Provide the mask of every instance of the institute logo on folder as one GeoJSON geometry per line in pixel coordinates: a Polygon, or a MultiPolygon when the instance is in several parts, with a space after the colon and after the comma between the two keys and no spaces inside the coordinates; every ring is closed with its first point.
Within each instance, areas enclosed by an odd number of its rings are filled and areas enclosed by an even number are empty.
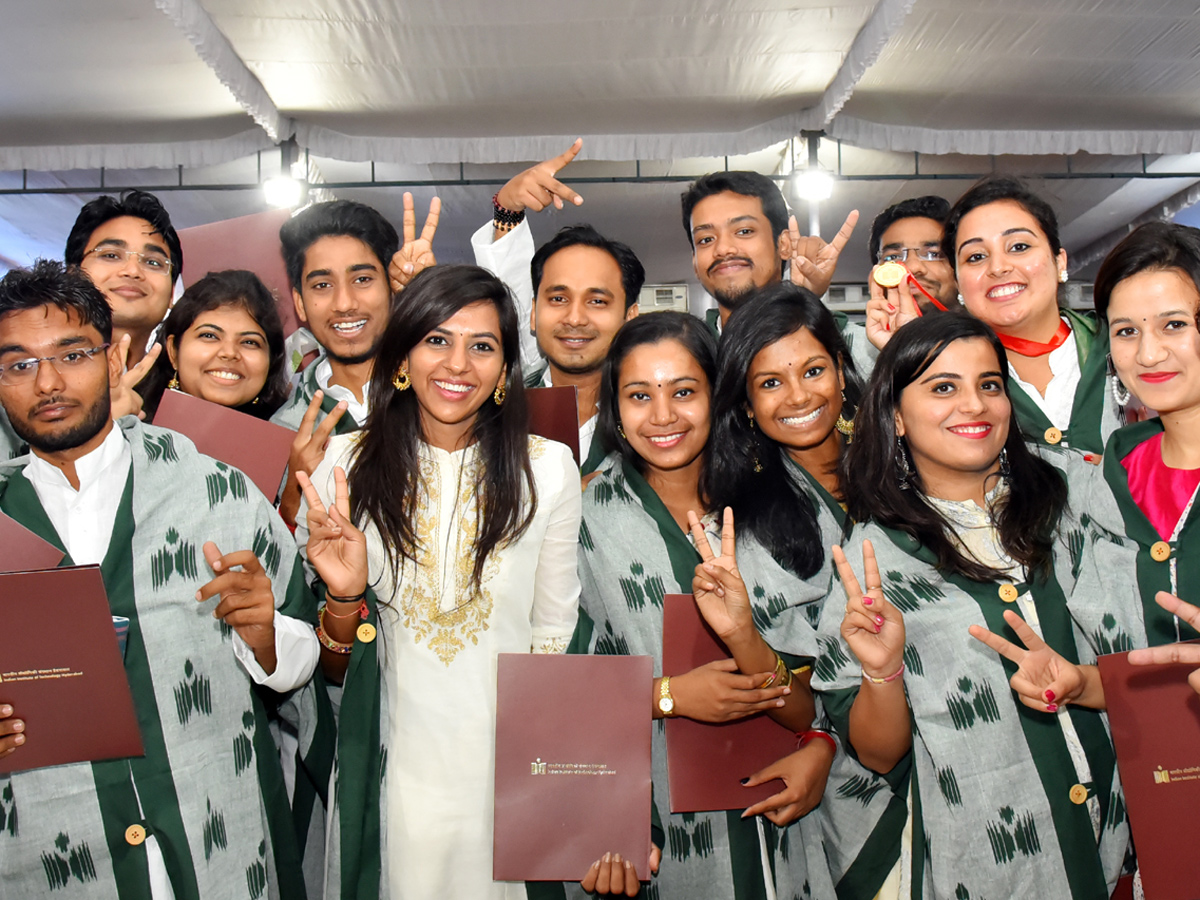
{"type": "Polygon", "coordinates": [[[0,664],[0,701],[13,707],[15,716],[26,722],[27,743],[0,762],[0,774],[70,763],[143,756],[142,741],[115,627],[98,565],[0,574],[0,619],[7,634],[21,630],[27,636],[23,640],[7,642],[0,664]],[[42,622],[55,624],[32,632],[17,627],[29,608],[38,608],[42,622]]]}
{"type": "Polygon", "coordinates": [[[594,861],[610,851],[634,862],[640,877],[649,877],[651,794],[651,688],[654,664],[650,657],[537,654],[500,654],[498,659],[493,878],[502,881],[580,881],[594,861]]]}
{"type": "Polygon", "coordinates": [[[526,393],[529,415],[529,429],[532,434],[564,444],[570,448],[577,465],[582,465],[579,437],[577,389],[572,386],[562,386],[529,388],[526,393]]]}
{"type": "MultiPolygon", "coordinates": [[[[796,750],[796,735],[762,712],[741,720],[719,724],[704,723],[685,718],[668,718],[665,723],[671,813],[743,809],[778,792],[784,786],[776,779],[750,788],[742,786],[740,780],[796,750]]],[[[668,594],[664,596],[663,621],[663,673],[669,675],[680,674],[731,655],[705,622],[691,594],[668,594]]]]}
{"type": "Polygon", "coordinates": [[[165,390],[152,424],[179,432],[191,440],[200,452],[237,469],[247,476],[268,499],[274,499],[281,485],[296,432],[284,427],[176,390],[165,390]]]}
{"type": "Polygon", "coordinates": [[[1200,854],[1196,849],[1196,836],[1200,831],[1200,699],[1186,679],[1196,665],[1178,664],[1132,666],[1124,653],[1099,656],[1099,668],[1104,690],[1109,722],[1146,900],[1200,900],[1200,854]]]}

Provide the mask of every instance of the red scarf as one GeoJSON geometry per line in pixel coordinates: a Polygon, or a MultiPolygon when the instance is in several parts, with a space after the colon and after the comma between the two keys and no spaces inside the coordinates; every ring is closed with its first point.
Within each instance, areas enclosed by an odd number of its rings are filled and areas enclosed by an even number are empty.
{"type": "Polygon", "coordinates": [[[1004,347],[1009,350],[1026,357],[1040,357],[1048,354],[1062,345],[1071,334],[1071,330],[1066,321],[1060,319],[1059,327],[1049,342],[1044,343],[1021,338],[997,332],[997,336],[1004,347]]]}

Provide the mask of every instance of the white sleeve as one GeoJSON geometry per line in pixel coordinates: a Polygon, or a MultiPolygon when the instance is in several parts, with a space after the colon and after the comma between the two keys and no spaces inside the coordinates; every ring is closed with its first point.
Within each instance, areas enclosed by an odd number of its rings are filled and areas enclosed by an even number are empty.
{"type": "Polygon", "coordinates": [[[276,611],[274,615],[275,645],[277,664],[274,672],[268,675],[259,664],[252,650],[236,632],[233,636],[234,653],[254,682],[280,693],[294,690],[307,682],[315,671],[319,656],[319,646],[312,624],[283,615],[276,611]]]}
{"type": "Polygon", "coordinates": [[[562,472],[558,491],[552,496],[539,496],[539,503],[551,503],[549,520],[536,567],[532,621],[532,651],[536,653],[561,653],[565,651],[573,635],[577,620],[580,589],[577,554],[582,504],[579,475],[570,452],[565,446],[552,443],[549,448],[558,454],[562,472]]]}
{"type": "Polygon", "coordinates": [[[534,295],[531,272],[531,264],[535,251],[533,236],[527,219],[497,240],[493,241],[494,230],[490,220],[472,235],[471,244],[477,265],[488,270],[507,285],[512,293],[516,308],[521,339],[521,361],[526,374],[544,365],[530,326],[534,295]]]}

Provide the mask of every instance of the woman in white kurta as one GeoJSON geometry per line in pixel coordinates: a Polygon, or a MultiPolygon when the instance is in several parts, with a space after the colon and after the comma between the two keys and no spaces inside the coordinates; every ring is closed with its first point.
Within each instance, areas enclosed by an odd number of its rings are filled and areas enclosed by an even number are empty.
{"type": "Polygon", "coordinates": [[[516,317],[504,285],[476,267],[438,267],[421,274],[404,293],[403,316],[393,316],[376,362],[370,417],[362,433],[334,438],[304,497],[312,512],[298,538],[306,542],[309,562],[326,585],[328,604],[320,623],[326,676],[344,678],[326,896],[524,898],[524,885],[492,882],[493,781],[497,653],[564,651],[575,625],[579,590],[575,552],[580,516],[579,474],[566,447],[527,434],[516,337],[516,317]]]}

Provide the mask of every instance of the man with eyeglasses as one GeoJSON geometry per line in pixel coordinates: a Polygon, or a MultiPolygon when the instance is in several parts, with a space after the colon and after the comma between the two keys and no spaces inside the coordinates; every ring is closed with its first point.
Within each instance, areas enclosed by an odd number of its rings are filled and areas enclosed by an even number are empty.
{"type": "Polygon", "coordinates": [[[101,196],[83,206],[68,236],[64,256],[66,263],[80,267],[103,292],[113,312],[113,344],[119,346],[124,335],[130,336],[127,364],[135,367],[145,356],[155,331],[169,310],[175,283],[181,273],[183,261],[180,240],[163,205],[153,194],[134,190],[119,197],[101,196]]]}
{"type": "MultiPolygon", "coordinates": [[[[902,201],[885,209],[873,220],[869,245],[872,266],[885,262],[897,262],[905,267],[914,280],[947,310],[958,310],[957,287],[953,265],[942,252],[943,224],[949,213],[950,203],[942,197],[929,195],[902,201]]],[[[937,306],[919,290],[912,293],[921,312],[937,311],[937,306]]]]}
{"type": "MultiPolygon", "coordinates": [[[[67,553],[63,565],[99,564],[113,614],[130,619],[124,662],[145,748],[144,756],[21,771],[21,750],[41,739],[31,714],[0,698],[0,758],[17,771],[0,778],[0,811],[19,824],[0,837],[0,880],[7,896],[36,897],[54,891],[70,869],[86,896],[170,900],[187,897],[230,898],[263,893],[257,884],[282,897],[304,897],[299,848],[287,803],[280,760],[268,732],[267,709],[284,691],[309,690],[318,657],[315,599],[305,584],[292,536],[267,500],[237,471],[198,453],[186,437],[127,418],[113,422],[109,394],[123,367],[112,341],[112,312],[98,288],[77,270],[44,259],[29,269],[13,269],[0,282],[0,405],[32,453],[0,471],[0,510],[67,553]],[[203,699],[182,706],[180,696],[203,699]]],[[[73,623],[47,620],[15,639],[53,642],[55,634],[73,623]]],[[[5,598],[37,617],[36,598],[5,598]]]]}

